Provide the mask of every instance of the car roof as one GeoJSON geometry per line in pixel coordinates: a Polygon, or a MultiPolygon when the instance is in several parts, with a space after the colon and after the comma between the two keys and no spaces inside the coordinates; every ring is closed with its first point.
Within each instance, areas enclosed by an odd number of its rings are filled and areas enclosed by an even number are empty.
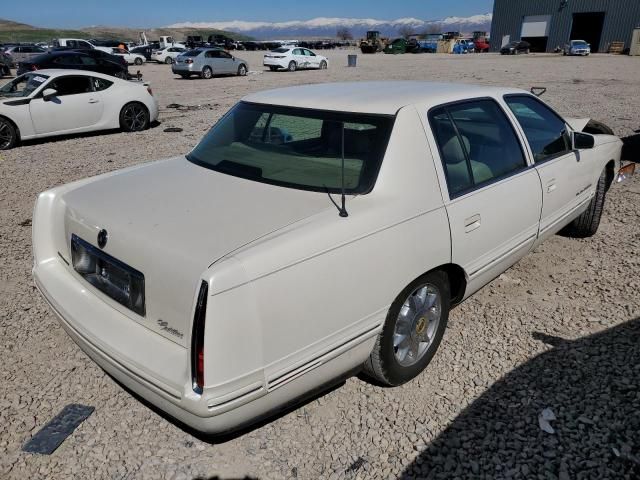
{"type": "Polygon", "coordinates": [[[42,69],[34,71],[27,72],[25,73],[42,74],[52,77],[56,77],[66,75],[76,75],[91,76],[109,80],[109,81],[113,81],[122,80],[115,77],[111,76],[97,72],[92,71],[88,70],[66,69],[42,69]]]}
{"type": "Polygon", "coordinates": [[[372,81],[370,82],[346,82],[304,85],[274,89],[251,94],[242,99],[247,102],[323,110],[393,115],[404,106],[417,104],[431,106],[467,99],[516,93],[528,93],[523,90],[510,88],[482,86],[470,84],[443,83],[420,81],[372,81]]]}

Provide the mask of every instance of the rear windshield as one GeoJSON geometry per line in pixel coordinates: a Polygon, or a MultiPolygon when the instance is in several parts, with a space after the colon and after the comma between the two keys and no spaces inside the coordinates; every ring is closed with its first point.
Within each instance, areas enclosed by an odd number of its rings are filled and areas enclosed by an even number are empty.
{"type": "Polygon", "coordinates": [[[346,193],[363,194],[372,190],[390,135],[394,118],[390,116],[303,109],[241,102],[231,109],[209,132],[187,156],[188,160],[201,166],[228,174],[260,182],[299,189],[337,193],[341,191],[344,158],[344,184],[346,193]]]}
{"type": "Polygon", "coordinates": [[[271,50],[272,52],[279,53],[285,53],[289,51],[291,49],[289,48],[278,48],[271,50]]]}
{"type": "Polygon", "coordinates": [[[201,50],[193,49],[195,50],[190,50],[186,52],[182,53],[182,56],[191,57],[195,57],[202,53],[202,50],[201,50]]]}

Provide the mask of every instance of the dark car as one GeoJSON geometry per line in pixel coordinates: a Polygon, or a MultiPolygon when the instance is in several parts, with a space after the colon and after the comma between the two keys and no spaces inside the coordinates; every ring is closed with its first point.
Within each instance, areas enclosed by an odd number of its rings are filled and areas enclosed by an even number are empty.
{"type": "Polygon", "coordinates": [[[143,55],[147,61],[151,61],[151,54],[154,49],[151,45],[147,45],[143,46],[140,46],[132,48],[129,52],[143,55]]]}
{"type": "Polygon", "coordinates": [[[0,77],[5,76],[11,76],[10,68],[12,64],[12,59],[9,55],[4,52],[2,48],[0,48],[0,77]]]}
{"type": "MultiPolygon", "coordinates": [[[[127,67],[120,60],[113,61],[96,53],[92,50],[90,54],[85,51],[56,51],[40,55],[29,60],[18,64],[17,74],[20,75],[26,72],[49,68],[75,69],[92,71],[127,79],[129,76],[127,67]]],[[[103,52],[107,55],[112,56],[103,52]]]]}
{"type": "Polygon", "coordinates": [[[514,41],[501,48],[500,53],[503,55],[513,55],[522,53],[527,54],[530,52],[530,44],[525,41],[514,41]]]}

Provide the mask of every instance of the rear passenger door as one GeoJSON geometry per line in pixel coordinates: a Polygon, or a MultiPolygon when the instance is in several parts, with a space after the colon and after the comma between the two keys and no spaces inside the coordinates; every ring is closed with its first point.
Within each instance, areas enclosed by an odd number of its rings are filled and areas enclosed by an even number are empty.
{"type": "Polygon", "coordinates": [[[515,116],[527,139],[535,165],[541,180],[543,192],[543,206],[540,223],[539,242],[558,231],[579,213],[588,202],[593,190],[583,166],[586,159],[581,159],[580,153],[572,150],[571,139],[568,126],[557,114],[535,97],[524,94],[506,96],[505,101],[515,116]]]}
{"type": "Polygon", "coordinates": [[[435,166],[440,172],[446,209],[449,217],[452,248],[452,262],[463,267],[469,278],[466,295],[469,295],[497,276],[527,253],[532,247],[537,236],[542,202],[541,186],[537,172],[528,164],[524,150],[509,119],[495,99],[483,98],[440,106],[429,110],[429,120],[436,148],[431,149],[440,157],[435,166]]]}

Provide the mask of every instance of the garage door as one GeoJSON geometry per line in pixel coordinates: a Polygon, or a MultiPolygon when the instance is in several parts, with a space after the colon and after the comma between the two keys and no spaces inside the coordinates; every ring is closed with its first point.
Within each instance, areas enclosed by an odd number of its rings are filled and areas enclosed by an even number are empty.
{"type": "Polygon", "coordinates": [[[540,15],[536,16],[524,16],[521,34],[521,38],[528,37],[547,37],[549,32],[549,28],[551,20],[551,15],[540,15]]]}

